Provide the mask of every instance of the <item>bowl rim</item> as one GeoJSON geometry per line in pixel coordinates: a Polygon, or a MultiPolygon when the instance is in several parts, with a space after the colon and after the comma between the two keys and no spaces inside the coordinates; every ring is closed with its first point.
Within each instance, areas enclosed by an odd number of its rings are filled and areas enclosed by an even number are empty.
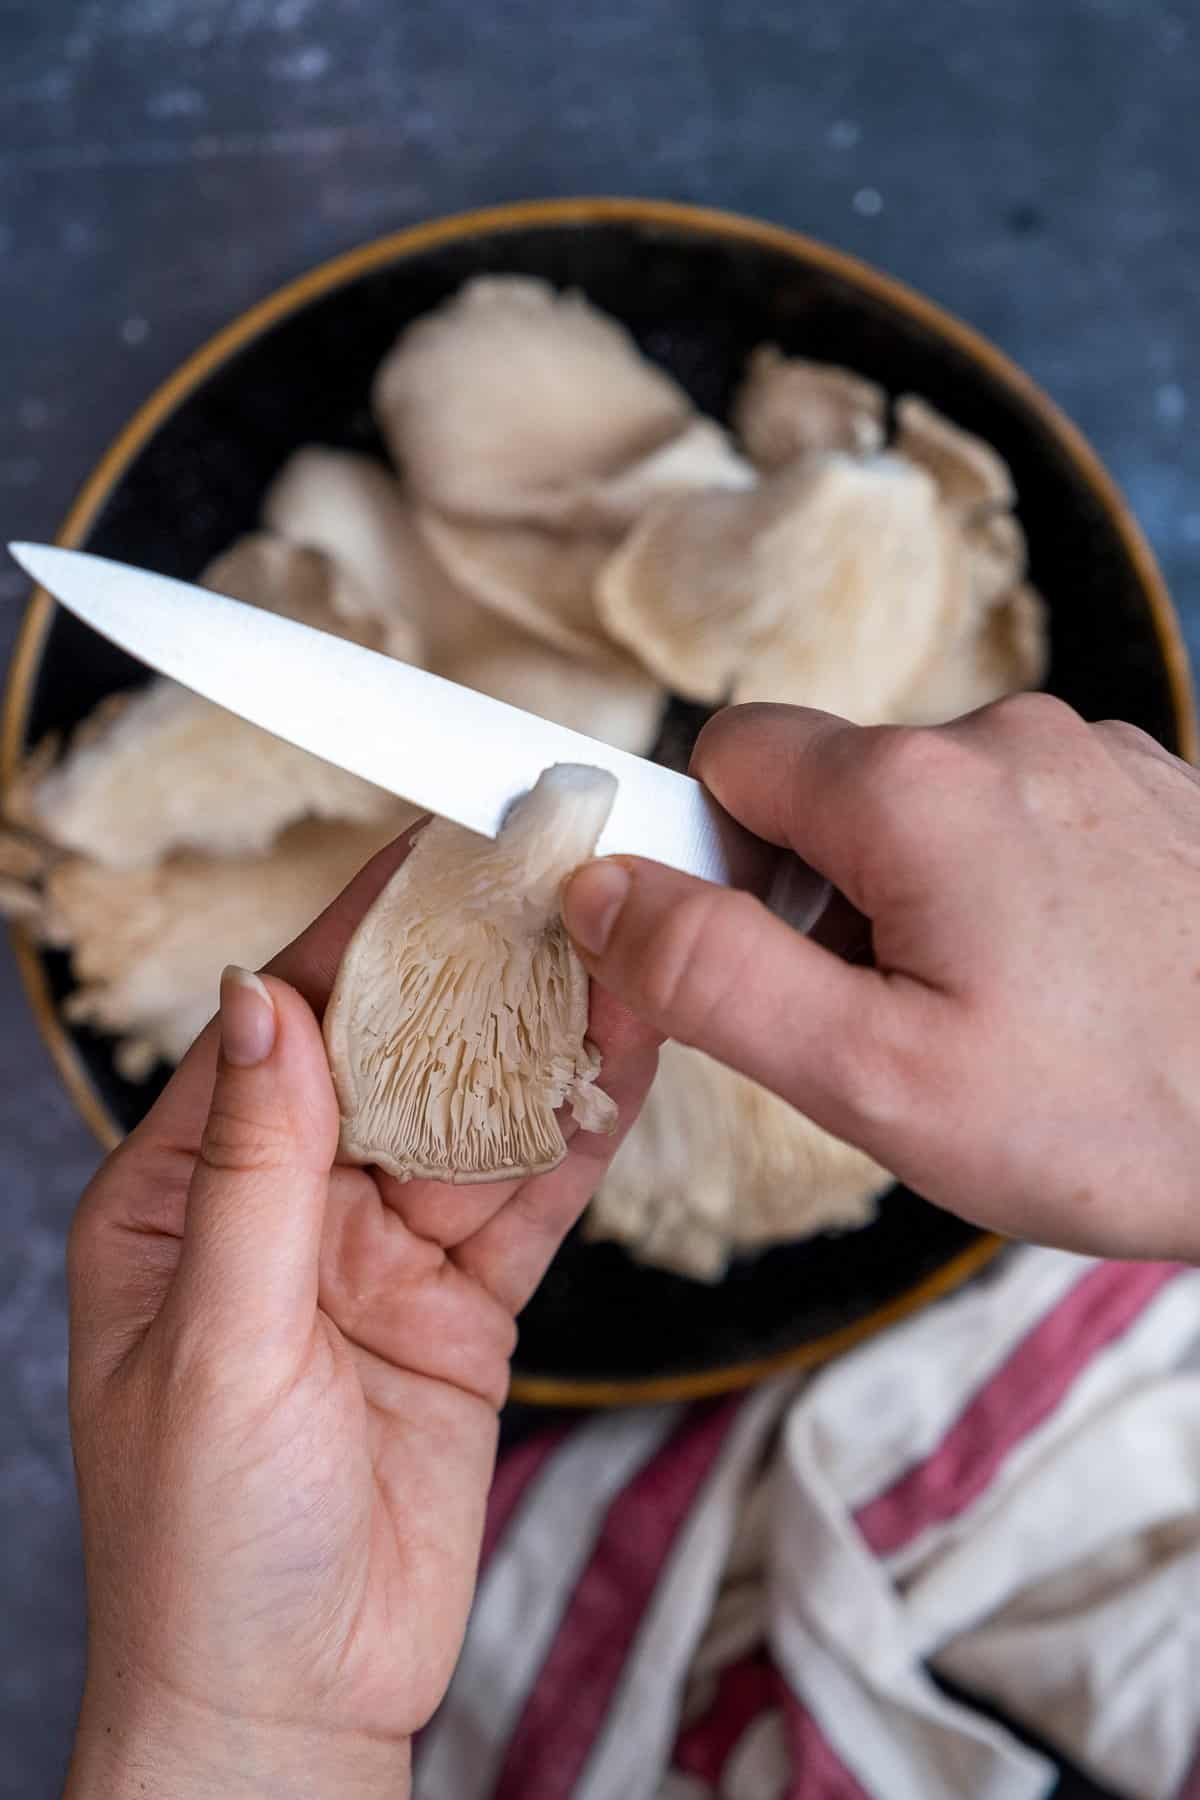
{"type": "MultiPolygon", "coordinates": [[[[657,225],[696,236],[756,243],[834,276],[953,344],[1036,417],[1074,465],[1123,543],[1148,604],[1163,660],[1182,754],[1191,763],[1200,755],[1200,738],[1189,658],[1178,619],[1153,552],[1118,486],[1081,432],[1037,383],[981,333],[905,283],[799,231],[731,211],[653,199],[599,196],[522,201],[446,215],[376,237],[311,267],[239,314],[186,357],[132,414],[86,477],[55,536],[57,545],[78,547],[118,483],[163,422],[230,357],[312,301],[378,268],[447,243],[541,227],[596,224],[657,225]]],[[[926,1277],[864,1317],[790,1350],[689,1375],[606,1381],[516,1374],[509,1390],[513,1401],[548,1407],[595,1407],[696,1399],[745,1388],[778,1372],[815,1367],[960,1286],[1006,1248],[1005,1238],[985,1233],[926,1277]]],[[[125,1135],[99,1095],[51,996],[38,948],[28,933],[15,923],[9,933],[36,1025],[81,1116],[107,1152],[125,1135]]],[[[8,670],[0,719],[0,792],[10,783],[23,751],[32,693],[57,602],[43,589],[34,587],[26,607],[8,670]]]]}

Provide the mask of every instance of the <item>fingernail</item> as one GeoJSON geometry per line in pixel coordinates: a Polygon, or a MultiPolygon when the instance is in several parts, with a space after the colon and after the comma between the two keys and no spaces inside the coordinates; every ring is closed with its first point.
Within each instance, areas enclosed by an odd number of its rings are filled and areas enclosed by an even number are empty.
{"type": "Polygon", "coordinates": [[[220,991],[220,1025],[222,1053],[229,1064],[246,1067],[261,1064],[270,1054],[276,1038],[276,1013],[269,991],[258,975],[235,965],[229,965],[223,972],[220,991]]]}
{"type": "Polygon", "coordinates": [[[605,950],[631,885],[631,875],[619,862],[599,860],[581,867],[568,882],[563,898],[563,917],[569,933],[578,944],[592,955],[600,955],[605,950]]]}

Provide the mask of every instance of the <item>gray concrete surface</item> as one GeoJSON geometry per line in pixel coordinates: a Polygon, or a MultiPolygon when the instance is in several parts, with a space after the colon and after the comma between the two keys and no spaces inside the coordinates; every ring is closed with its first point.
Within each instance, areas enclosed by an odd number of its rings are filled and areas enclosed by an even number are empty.
{"type": "MultiPolygon", "coordinates": [[[[744,209],[804,228],[911,281],[988,332],[1041,380],[1090,435],[1133,501],[1165,566],[1195,649],[1200,647],[1200,487],[1196,60],[1200,18],[1180,0],[604,0],[509,0],[504,6],[429,0],[0,0],[0,535],[50,535],[77,484],[133,405],[211,330],[283,279],[371,235],[447,209],[544,193],[637,192],[744,209]]],[[[64,1226],[96,1155],[38,1044],[6,949],[0,962],[0,1800],[40,1800],[59,1784],[82,1670],[81,1575],[65,1420],[64,1226]]],[[[21,578],[0,570],[0,662],[7,658],[24,596],[21,578]]]]}

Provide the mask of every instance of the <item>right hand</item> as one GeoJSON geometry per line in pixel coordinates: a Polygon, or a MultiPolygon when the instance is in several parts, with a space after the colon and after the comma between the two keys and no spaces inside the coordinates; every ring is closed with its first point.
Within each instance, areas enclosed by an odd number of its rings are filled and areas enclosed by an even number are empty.
{"type": "Polygon", "coordinates": [[[807,709],[754,705],[721,713],[702,734],[691,768],[729,812],[760,837],[790,848],[829,879],[871,922],[875,967],[855,967],[789,930],[752,898],[632,857],[587,864],[567,885],[563,914],[590,973],[651,1025],[749,1075],[872,1156],[927,1199],[999,1232],[1105,1256],[1200,1259],[1200,777],[1137,729],[1117,722],[1090,726],[1060,701],[1035,695],[1012,698],[938,729],[861,728],[807,709]]]}

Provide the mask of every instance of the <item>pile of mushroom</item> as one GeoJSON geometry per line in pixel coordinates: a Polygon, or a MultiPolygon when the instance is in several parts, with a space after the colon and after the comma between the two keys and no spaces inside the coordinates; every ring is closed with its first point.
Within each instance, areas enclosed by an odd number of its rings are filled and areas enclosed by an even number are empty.
{"type": "MultiPolygon", "coordinates": [[[[909,395],[894,402],[861,376],[763,348],[752,356],[727,429],[698,414],[680,386],[588,301],[526,277],[477,279],[404,332],[376,375],[372,404],[395,467],[339,449],[303,448],[283,467],[262,505],[262,530],[238,542],[204,574],[209,587],[338,633],[636,753],[652,754],[671,695],[708,708],[756,698],[816,705],[863,723],[937,723],[1042,680],[1047,652],[1043,606],[1028,582],[1010,472],[994,452],[909,395]]],[[[8,789],[0,848],[0,904],[43,942],[69,950],[76,983],[67,1014],[116,1038],[117,1067],[132,1080],[178,1058],[211,1012],[223,964],[259,965],[310,920],[376,848],[413,821],[416,809],[249,726],[166,679],[104,703],[65,746],[39,745],[8,789]]],[[[556,916],[558,881],[594,845],[612,796],[605,777],[560,770],[544,779],[495,844],[435,820],[354,937],[327,1012],[326,1037],[342,1110],[344,1152],[397,1174],[475,1181],[552,1167],[566,1150],[554,1112],[568,1100],[584,1130],[612,1125],[586,1032],[586,981],[556,916]]],[[[590,1209],[585,1228],[648,1261],[700,1279],[718,1279],[734,1253],[867,1221],[889,1175],[751,1083],[682,1046],[668,1045],[648,1103],[590,1209]]]]}

